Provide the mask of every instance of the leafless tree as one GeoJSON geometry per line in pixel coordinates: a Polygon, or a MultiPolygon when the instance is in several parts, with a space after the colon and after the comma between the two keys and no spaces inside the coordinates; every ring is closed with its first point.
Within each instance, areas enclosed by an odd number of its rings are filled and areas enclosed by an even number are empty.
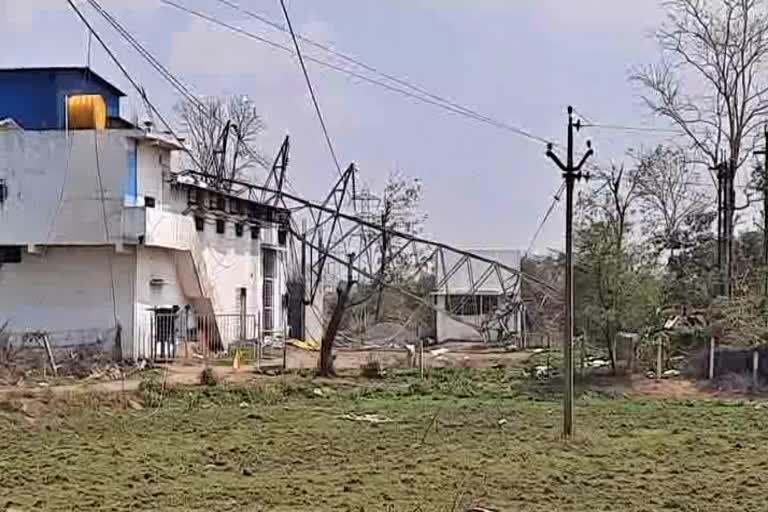
{"type": "MultiPolygon", "coordinates": [[[[404,176],[399,170],[389,175],[378,210],[379,219],[383,228],[394,230],[414,235],[420,235],[427,217],[421,209],[422,191],[422,181],[417,178],[411,179],[404,176]]],[[[381,246],[382,264],[385,268],[385,278],[391,281],[396,281],[407,275],[414,265],[419,264],[418,257],[413,251],[403,254],[401,250],[406,241],[391,240],[381,246]]]]}
{"type": "Polygon", "coordinates": [[[763,68],[768,58],[768,13],[764,0],[667,0],[668,19],[656,33],[662,56],[660,63],[640,69],[632,78],[646,88],[648,93],[643,99],[654,113],[670,120],[682,130],[695,148],[708,164],[715,165],[720,161],[720,150],[727,149],[732,168],[738,169],[748,157],[748,138],[759,126],[768,110],[768,80],[763,68]]]}
{"type": "Polygon", "coordinates": [[[228,180],[237,179],[254,180],[258,167],[265,168],[268,164],[266,159],[253,149],[254,144],[264,127],[262,120],[251,100],[245,96],[233,96],[228,98],[212,97],[202,97],[195,101],[185,100],[177,104],[175,109],[187,138],[191,155],[189,163],[195,170],[210,177],[210,184],[220,188],[228,188],[228,180]]]}
{"type": "Polygon", "coordinates": [[[670,257],[674,257],[674,251],[678,247],[686,225],[686,221],[697,215],[702,214],[707,208],[707,199],[701,187],[699,169],[688,159],[682,150],[659,146],[652,150],[640,155],[640,161],[634,172],[640,204],[642,208],[645,223],[653,239],[660,244],[663,249],[670,251],[670,257]]]}
{"type": "Polygon", "coordinates": [[[598,219],[610,226],[617,251],[621,252],[630,230],[630,217],[633,209],[640,197],[640,189],[636,173],[627,171],[624,165],[613,164],[607,169],[598,169],[592,178],[596,184],[594,190],[583,195],[580,199],[578,207],[583,217],[586,222],[593,222],[598,219]]]}
{"type": "Polygon", "coordinates": [[[721,162],[721,151],[727,151],[726,182],[723,205],[723,266],[725,290],[729,295],[731,289],[732,249],[736,210],[733,183],[738,169],[745,163],[754,145],[754,135],[768,109],[768,77],[764,69],[768,58],[768,11],[765,0],[668,0],[664,3],[668,11],[667,20],[656,33],[662,56],[658,64],[645,67],[633,75],[632,79],[649,91],[643,99],[654,113],[671,121],[681,129],[702,162],[713,168],[721,162]]]}

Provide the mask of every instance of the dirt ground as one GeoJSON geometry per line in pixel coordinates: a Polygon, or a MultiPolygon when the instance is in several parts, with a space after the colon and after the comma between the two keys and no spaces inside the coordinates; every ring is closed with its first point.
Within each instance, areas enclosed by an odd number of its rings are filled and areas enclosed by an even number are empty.
{"type": "MultiPolygon", "coordinates": [[[[664,399],[714,399],[744,398],[744,392],[726,390],[708,389],[700,383],[682,378],[654,380],[639,374],[631,377],[598,377],[587,387],[607,395],[664,399]]],[[[425,371],[442,368],[491,369],[521,370],[529,365],[535,351],[510,351],[469,343],[449,343],[438,346],[425,348],[425,371]]],[[[112,378],[90,379],[70,379],[28,378],[15,385],[0,386],[0,396],[21,392],[25,394],[67,393],[94,391],[113,393],[137,391],[141,380],[141,373],[127,370],[123,378],[114,378],[115,372],[110,372],[112,378]]],[[[362,366],[374,360],[386,370],[401,370],[418,367],[418,357],[414,358],[406,349],[382,348],[368,350],[341,348],[336,351],[335,367],[341,379],[358,377],[362,366]]],[[[234,384],[249,384],[282,372],[283,350],[266,354],[258,370],[255,365],[246,363],[238,369],[233,368],[231,359],[214,361],[211,365],[219,381],[234,384]]],[[[193,385],[199,383],[200,374],[205,365],[204,361],[193,360],[159,366],[160,378],[167,385],[193,385]]],[[[289,346],[286,355],[288,372],[309,371],[317,368],[319,353],[289,346]]]]}
{"type": "MultiPolygon", "coordinates": [[[[454,342],[424,348],[425,368],[461,367],[468,368],[486,368],[518,366],[528,360],[533,353],[524,351],[513,352],[495,348],[489,348],[483,344],[454,342]]],[[[335,352],[335,366],[338,371],[343,372],[357,370],[370,361],[378,361],[383,368],[408,368],[418,364],[418,355],[412,356],[406,348],[382,348],[360,349],[339,348],[335,352]]],[[[319,352],[303,350],[289,345],[287,356],[287,366],[288,370],[303,369],[313,369],[318,367],[319,352]]],[[[282,364],[282,353],[274,353],[266,360],[266,364],[272,366],[282,364]]]]}

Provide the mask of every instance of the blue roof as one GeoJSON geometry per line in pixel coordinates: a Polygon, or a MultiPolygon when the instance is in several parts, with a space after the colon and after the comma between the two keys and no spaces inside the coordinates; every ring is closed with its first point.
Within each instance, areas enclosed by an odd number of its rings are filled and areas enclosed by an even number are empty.
{"type": "Polygon", "coordinates": [[[106,100],[108,117],[120,117],[120,98],[126,96],[122,91],[87,67],[45,67],[41,68],[22,68],[0,69],[0,119],[7,118],[14,119],[23,129],[38,130],[65,129],[67,114],[65,105],[67,97],[74,95],[89,94],[98,94],[106,100]]]}
{"type": "Polygon", "coordinates": [[[30,67],[8,68],[0,68],[0,77],[4,74],[11,74],[20,75],[26,73],[34,74],[42,72],[49,72],[57,74],[62,73],[80,73],[85,77],[99,83],[112,91],[116,95],[122,97],[128,96],[123,91],[105,79],[88,67],[79,66],[61,66],[57,67],[30,67]]]}

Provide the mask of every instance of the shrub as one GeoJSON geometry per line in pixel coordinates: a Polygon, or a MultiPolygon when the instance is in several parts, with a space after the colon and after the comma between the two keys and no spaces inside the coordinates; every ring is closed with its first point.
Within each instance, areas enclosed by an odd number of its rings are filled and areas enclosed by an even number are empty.
{"type": "Polygon", "coordinates": [[[373,379],[378,379],[384,377],[384,372],[380,361],[376,359],[372,356],[369,356],[368,361],[362,365],[361,370],[361,375],[366,378],[373,379]]]}
{"type": "Polygon", "coordinates": [[[202,370],[199,377],[199,381],[200,385],[210,387],[216,386],[219,382],[217,377],[212,367],[207,367],[202,370]]]}

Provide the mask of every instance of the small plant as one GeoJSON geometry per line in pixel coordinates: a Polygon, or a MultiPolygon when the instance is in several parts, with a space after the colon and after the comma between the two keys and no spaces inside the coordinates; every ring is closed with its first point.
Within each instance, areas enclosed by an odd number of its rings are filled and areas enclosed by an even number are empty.
{"type": "Polygon", "coordinates": [[[140,383],[138,390],[141,400],[147,407],[158,407],[162,404],[164,396],[164,386],[156,374],[148,374],[140,383]]]}
{"type": "Polygon", "coordinates": [[[216,386],[219,381],[212,367],[207,367],[203,369],[200,375],[199,380],[200,385],[210,387],[216,386]]]}
{"type": "Polygon", "coordinates": [[[384,372],[380,361],[374,357],[375,356],[370,355],[366,363],[362,365],[361,370],[361,375],[366,378],[371,379],[378,379],[384,377],[384,372]]]}

